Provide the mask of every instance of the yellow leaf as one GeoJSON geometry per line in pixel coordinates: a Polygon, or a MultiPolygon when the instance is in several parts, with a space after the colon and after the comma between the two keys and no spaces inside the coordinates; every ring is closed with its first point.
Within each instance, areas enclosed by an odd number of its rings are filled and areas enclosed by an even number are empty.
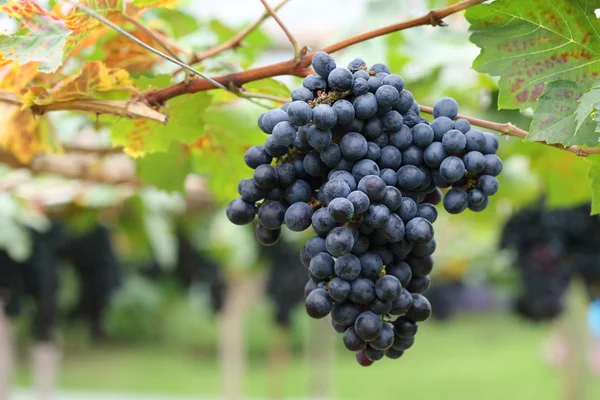
{"type": "Polygon", "coordinates": [[[63,102],[81,99],[88,99],[93,98],[99,93],[121,90],[133,91],[133,83],[127,71],[115,68],[109,68],[101,62],[95,61],[87,63],[79,74],[70,77],[58,83],[51,89],[35,86],[28,88],[28,92],[23,96],[22,100],[24,108],[36,105],[46,105],[58,102],[63,102]]]}
{"type": "MultiPolygon", "coordinates": [[[[121,68],[134,73],[141,73],[150,70],[161,58],[139,46],[132,46],[130,40],[122,35],[117,35],[102,46],[102,49],[106,54],[104,61],[106,65],[112,68],[121,68]]],[[[160,44],[156,42],[154,38],[146,32],[137,29],[129,32],[137,38],[155,48],[160,48],[160,44]]]]}
{"type": "Polygon", "coordinates": [[[61,152],[62,150],[60,143],[49,130],[41,118],[36,118],[30,110],[21,110],[19,106],[0,103],[0,147],[14,155],[18,160],[24,164],[28,164],[36,154],[47,152],[61,152]]]}
{"type": "Polygon", "coordinates": [[[39,73],[38,70],[39,63],[35,62],[30,62],[23,65],[19,65],[18,61],[8,60],[0,60],[0,89],[5,89],[17,94],[21,94],[21,91],[36,78],[39,73]]]}
{"type": "MultiPolygon", "coordinates": [[[[73,31],[89,31],[102,24],[102,23],[84,11],[81,10],[74,6],[66,18],[66,26],[73,31]]],[[[121,0],[79,0],[79,4],[83,5],[108,18],[123,13],[124,9],[124,2],[121,0]]]]}

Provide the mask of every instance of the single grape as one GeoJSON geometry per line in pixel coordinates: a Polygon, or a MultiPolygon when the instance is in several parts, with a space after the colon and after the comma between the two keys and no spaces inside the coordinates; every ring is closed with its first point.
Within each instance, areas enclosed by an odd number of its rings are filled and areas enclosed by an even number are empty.
{"type": "Polygon", "coordinates": [[[259,243],[265,246],[271,246],[277,243],[281,236],[281,229],[270,230],[265,228],[260,224],[256,224],[255,235],[259,243]]]}
{"type": "Polygon", "coordinates": [[[362,120],[365,120],[375,115],[377,111],[378,107],[377,99],[373,93],[367,93],[356,97],[353,102],[356,117],[362,120]]]}
{"type": "Polygon", "coordinates": [[[303,167],[307,174],[313,177],[321,177],[327,175],[328,171],[327,167],[320,158],[319,154],[315,149],[307,154],[304,158],[303,163],[303,167]]]}
{"type": "Polygon", "coordinates": [[[265,150],[263,146],[254,146],[249,148],[246,152],[244,156],[244,160],[247,166],[255,170],[258,166],[265,164],[271,164],[272,158],[265,150]]]}
{"type": "Polygon", "coordinates": [[[419,166],[423,164],[423,150],[412,144],[402,151],[402,165],[410,165],[419,166]]]}
{"type": "Polygon", "coordinates": [[[411,145],[412,141],[412,133],[409,127],[404,124],[399,130],[394,132],[390,133],[389,138],[390,143],[397,148],[401,150],[405,150],[411,145]]]}
{"type": "Polygon", "coordinates": [[[308,75],[303,81],[303,86],[311,91],[324,90],[327,88],[327,83],[325,79],[318,75],[308,75]]]}
{"type": "Polygon", "coordinates": [[[351,72],[356,73],[357,71],[361,71],[365,69],[366,69],[367,65],[364,60],[360,59],[361,58],[357,58],[353,60],[348,64],[348,68],[351,72]]]}
{"type": "Polygon", "coordinates": [[[331,179],[322,187],[321,193],[323,193],[325,201],[323,205],[328,206],[331,201],[337,198],[345,198],[351,193],[350,186],[343,180],[333,179],[329,178],[331,179]]]}
{"type": "Polygon", "coordinates": [[[376,229],[385,227],[389,220],[391,215],[389,210],[386,206],[379,204],[371,204],[367,211],[364,215],[364,219],[363,221],[366,225],[376,229]]]}
{"type": "Polygon", "coordinates": [[[496,136],[491,133],[487,132],[483,132],[483,134],[486,140],[486,143],[482,150],[481,150],[483,154],[496,154],[497,151],[499,147],[499,143],[497,138],[496,137],[496,136]]]}
{"type": "Polygon", "coordinates": [[[312,64],[313,68],[318,75],[325,79],[327,79],[330,73],[336,68],[336,64],[334,59],[328,54],[322,51],[319,51],[313,55],[312,64]]]}
{"type": "Polygon", "coordinates": [[[331,230],[327,235],[326,240],[326,247],[328,252],[335,257],[340,257],[349,253],[354,245],[354,237],[351,231],[344,227],[336,227],[331,230]]]}
{"type": "Polygon", "coordinates": [[[403,125],[403,118],[401,114],[395,110],[391,110],[384,115],[381,119],[381,125],[384,130],[388,132],[395,132],[401,129],[403,125]]]}
{"type": "Polygon", "coordinates": [[[377,64],[373,64],[369,70],[371,72],[377,73],[384,72],[388,74],[392,73],[391,72],[389,68],[385,64],[379,63],[375,63],[377,64]]]}
{"type": "Polygon", "coordinates": [[[413,277],[407,286],[407,290],[414,294],[422,294],[426,292],[429,288],[431,283],[430,277],[431,276],[427,275],[422,277],[413,277]]]}
{"type": "Polygon", "coordinates": [[[332,139],[332,135],[330,129],[321,129],[314,125],[312,125],[308,128],[307,137],[308,142],[316,151],[321,151],[325,149],[331,143],[332,139]]]}
{"type": "Polygon", "coordinates": [[[371,160],[364,159],[357,162],[352,169],[352,174],[356,181],[358,182],[366,176],[370,175],[374,175],[379,176],[380,170],[378,166],[375,162],[371,160]]]}
{"type": "Polygon", "coordinates": [[[414,345],[415,339],[414,337],[408,338],[403,338],[396,336],[395,335],[393,346],[392,344],[392,349],[396,351],[404,351],[408,349],[414,345]]]}
{"type": "Polygon", "coordinates": [[[406,317],[416,322],[421,322],[427,320],[430,316],[432,311],[431,306],[428,300],[423,296],[419,294],[413,294],[413,304],[410,310],[406,313],[406,317]]]}
{"type": "Polygon", "coordinates": [[[417,217],[421,217],[427,220],[432,224],[437,220],[438,214],[436,207],[432,204],[424,203],[417,205],[417,217]]]}
{"type": "Polygon", "coordinates": [[[434,263],[432,256],[427,256],[419,257],[413,254],[411,254],[407,257],[406,261],[411,267],[412,275],[413,273],[413,277],[423,277],[431,273],[434,263]]]}
{"type": "Polygon", "coordinates": [[[454,121],[458,113],[458,103],[453,98],[445,97],[438,100],[434,105],[433,110],[433,115],[435,119],[441,116],[444,116],[454,121]]]}
{"type": "Polygon", "coordinates": [[[394,342],[395,335],[394,334],[394,330],[392,325],[388,323],[383,323],[382,330],[378,338],[370,342],[369,341],[369,346],[377,350],[384,351],[390,348],[394,342]]]}
{"type": "Polygon", "coordinates": [[[498,176],[501,172],[503,168],[503,164],[499,157],[493,154],[487,154],[483,157],[485,157],[485,162],[486,166],[484,170],[483,169],[483,174],[488,175],[494,176],[498,176]]]}
{"type": "Polygon", "coordinates": [[[289,185],[284,194],[284,198],[287,203],[291,204],[299,202],[308,202],[310,199],[313,192],[310,186],[305,180],[298,179],[289,185]]]}
{"type": "Polygon", "coordinates": [[[465,176],[466,170],[464,162],[459,158],[455,156],[449,156],[443,160],[440,166],[440,174],[442,178],[449,182],[453,183],[457,182],[465,176]]]}
{"type": "Polygon", "coordinates": [[[418,330],[418,323],[406,317],[399,317],[393,322],[395,335],[400,338],[407,339],[414,338],[418,330]]]}
{"type": "Polygon", "coordinates": [[[355,322],[354,329],[357,335],[362,339],[367,342],[375,340],[381,334],[383,327],[383,323],[380,317],[374,313],[370,311],[365,311],[358,315],[355,322]]]}
{"type": "Polygon", "coordinates": [[[301,87],[294,89],[291,94],[291,97],[293,101],[298,101],[307,102],[314,99],[314,96],[311,90],[310,90],[305,87],[301,87]]]}
{"type": "Polygon", "coordinates": [[[394,87],[400,94],[404,88],[404,81],[402,77],[398,75],[394,74],[390,74],[383,79],[382,82],[385,85],[390,85],[394,87]]]}
{"type": "Polygon", "coordinates": [[[466,145],[465,149],[468,151],[478,151],[483,152],[486,146],[486,138],[482,132],[474,129],[470,129],[465,135],[466,141],[466,145]]]}
{"type": "Polygon", "coordinates": [[[397,89],[390,85],[382,85],[376,90],[375,94],[378,104],[383,107],[391,106],[397,101],[399,97],[399,93],[397,89]]]}
{"type": "Polygon", "coordinates": [[[442,138],[442,143],[445,150],[448,154],[455,155],[459,155],[466,147],[467,142],[465,134],[460,131],[454,129],[445,133],[442,138]]]}
{"type": "Polygon", "coordinates": [[[346,348],[351,351],[359,351],[363,349],[366,345],[365,341],[360,338],[356,333],[353,326],[347,329],[344,333],[343,338],[343,342],[346,348]]]}
{"type": "Polygon", "coordinates": [[[338,223],[344,223],[352,219],[354,215],[354,208],[353,203],[349,200],[345,198],[334,198],[329,204],[327,208],[333,220],[338,223]]]}
{"type": "Polygon", "coordinates": [[[332,320],[342,325],[349,325],[354,324],[356,319],[361,312],[361,308],[359,305],[348,302],[343,303],[338,303],[334,304],[331,314],[332,320]]]}
{"type": "Polygon", "coordinates": [[[470,151],[465,155],[463,159],[467,172],[474,173],[480,173],[484,171],[486,166],[486,160],[483,154],[478,151],[470,151]]]}
{"type": "Polygon", "coordinates": [[[355,117],[355,113],[354,106],[347,100],[342,99],[335,102],[332,107],[336,114],[338,124],[345,125],[349,124],[353,121],[355,117]]]}
{"type": "Polygon", "coordinates": [[[340,161],[342,156],[338,143],[330,143],[324,150],[320,152],[320,158],[326,166],[330,168],[334,168],[340,161]]]}
{"type": "Polygon", "coordinates": [[[354,214],[361,214],[365,213],[368,209],[370,202],[369,197],[362,191],[358,190],[350,193],[346,198],[353,204],[354,208],[354,214]]]}
{"type": "Polygon", "coordinates": [[[356,304],[368,305],[374,300],[375,296],[375,287],[374,283],[369,279],[359,277],[351,282],[351,288],[349,296],[350,301],[356,304]]]}
{"type": "Polygon", "coordinates": [[[403,115],[409,111],[412,106],[414,102],[414,98],[411,92],[405,89],[399,93],[399,97],[397,101],[393,105],[393,109],[399,112],[403,115]]]}
{"type": "Polygon", "coordinates": [[[309,257],[312,258],[317,254],[321,252],[326,252],[325,241],[323,237],[317,236],[313,236],[306,242],[305,249],[309,257]]]}
{"type": "Polygon", "coordinates": [[[401,357],[404,353],[404,351],[402,350],[397,350],[393,348],[392,348],[385,350],[385,356],[391,359],[397,359],[401,357]]]}
{"type": "Polygon", "coordinates": [[[344,302],[348,297],[350,293],[351,289],[351,284],[348,282],[338,277],[335,277],[329,282],[328,287],[328,292],[330,296],[334,301],[339,302],[344,302]]]}
{"type": "Polygon", "coordinates": [[[488,175],[483,175],[478,178],[477,183],[477,188],[486,196],[491,196],[495,194],[498,190],[499,185],[498,181],[495,177],[488,175]]]}
{"type": "Polygon", "coordinates": [[[344,157],[349,160],[360,160],[366,154],[367,150],[367,142],[364,136],[358,133],[352,132],[343,136],[339,143],[341,152],[344,157]]]}
{"type": "Polygon", "coordinates": [[[367,79],[359,77],[357,78],[355,77],[353,84],[352,90],[352,94],[355,96],[359,96],[368,93],[370,88],[367,79]]]}
{"type": "Polygon", "coordinates": [[[401,218],[405,224],[412,219],[417,215],[418,210],[416,202],[412,199],[406,196],[406,192],[404,197],[403,195],[402,203],[401,207],[398,209],[397,213],[401,218]]]}
{"type": "Polygon", "coordinates": [[[422,149],[426,148],[433,142],[434,138],[434,133],[432,128],[428,124],[424,123],[418,123],[411,129],[413,138],[413,144],[422,149]]]}
{"type": "Polygon", "coordinates": [[[413,165],[406,165],[398,169],[397,176],[397,182],[398,187],[402,190],[412,190],[416,188],[421,184],[423,177],[422,173],[420,169],[413,165]]]}
{"type": "Polygon", "coordinates": [[[467,133],[470,129],[471,131],[471,126],[469,122],[465,119],[460,118],[455,120],[454,123],[454,129],[456,129],[464,133],[467,133]]]}
{"type": "Polygon", "coordinates": [[[387,207],[392,213],[397,210],[401,207],[402,203],[402,195],[400,191],[396,188],[392,186],[386,186],[385,189],[384,195],[381,200],[381,203],[387,207]]]}
{"type": "Polygon", "coordinates": [[[406,314],[411,307],[412,307],[413,301],[412,295],[404,288],[401,289],[401,295],[397,299],[392,302],[392,309],[390,312],[391,315],[402,315],[406,314]]]}
{"type": "Polygon", "coordinates": [[[311,207],[306,203],[294,203],[289,207],[285,213],[284,220],[285,225],[291,230],[299,232],[305,230],[311,226],[313,211],[311,207]]]}
{"type": "Polygon", "coordinates": [[[368,358],[364,349],[362,350],[357,352],[356,355],[356,359],[359,365],[365,367],[367,367],[373,364],[373,361],[372,361],[368,358]]]}
{"type": "Polygon", "coordinates": [[[378,279],[375,285],[375,291],[378,298],[384,301],[393,301],[400,297],[402,288],[400,282],[396,277],[389,275],[384,275],[378,279]]]}
{"type": "Polygon", "coordinates": [[[365,155],[364,154],[364,158],[375,161],[379,160],[381,153],[381,149],[376,143],[372,142],[368,142],[367,147],[367,151],[365,155]]]}
{"type": "Polygon", "coordinates": [[[320,252],[315,255],[311,260],[309,266],[309,272],[314,276],[320,280],[324,280],[333,275],[334,269],[334,261],[330,254],[324,252],[320,252]]]}
{"type": "Polygon", "coordinates": [[[409,221],[406,225],[406,236],[407,240],[417,245],[424,245],[428,243],[433,239],[434,233],[432,225],[429,221],[424,218],[420,217],[415,217],[409,221]]]}
{"type": "Polygon", "coordinates": [[[412,272],[409,264],[404,261],[398,261],[387,265],[386,268],[386,274],[397,278],[401,285],[402,286],[406,286],[412,277],[412,272]]]}
{"type": "Polygon", "coordinates": [[[337,122],[337,115],[334,109],[330,106],[326,104],[320,104],[313,109],[313,124],[318,128],[325,130],[332,128],[337,122]]]}
{"type": "Polygon", "coordinates": [[[256,208],[254,204],[246,201],[240,198],[238,198],[231,201],[228,206],[226,212],[227,218],[233,223],[237,225],[244,225],[248,224],[253,221],[256,214],[256,208]]]}
{"type": "Polygon", "coordinates": [[[266,140],[264,146],[265,152],[272,157],[280,157],[288,153],[289,148],[287,146],[283,146],[276,144],[272,136],[269,136],[266,140]]]}
{"type": "Polygon", "coordinates": [[[467,192],[462,189],[458,188],[454,188],[448,191],[444,197],[443,203],[444,207],[448,213],[453,214],[458,214],[464,211],[468,206],[468,197],[467,192]]]}
{"type": "Polygon", "coordinates": [[[469,204],[468,208],[472,211],[475,212],[480,212],[484,210],[487,206],[489,202],[489,198],[486,196],[484,196],[483,202],[482,202],[479,204],[469,204]]]}
{"type": "Polygon", "coordinates": [[[311,121],[313,112],[310,106],[304,101],[293,101],[289,106],[287,110],[288,120],[294,125],[298,126],[302,126],[307,124],[311,121]]]}
{"type": "Polygon", "coordinates": [[[379,255],[379,254],[372,252],[368,252],[359,257],[361,268],[361,275],[367,278],[372,279],[377,279],[381,273],[383,268],[383,261],[379,255]]]}
{"type": "Polygon", "coordinates": [[[328,315],[332,310],[333,306],[333,302],[326,290],[318,288],[309,293],[306,299],[305,304],[305,308],[308,315],[313,318],[318,319],[323,318],[328,315]]]}
{"type": "Polygon", "coordinates": [[[381,153],[378,162],[380,169],[390,168],[396,170],[399,168],[402,163],[402,155],[400,151],[395,147],[391,145],[387,145],[381,149],[381,153]]]}
{"type": "Polygon", "coordinates": [[[356,190],[357,186],[357,182],[353,175],[350,172],[346,171],[334,171],[329,177],[330,180],[340,180],[346,182],[350,189],[352,191],[356,190]]]}
{"type": "Polygon", "coordinates": [[[271,139],[276,145],[288,147],[287,146],[291,145],[296,137],[297,132],[297,128],[291,123],[287,121],[281,121],[273,128],[272,139],[271,139]]]}
{"type": "Polygon", "coordinates": [[[335,274],[342,279],[348,281],[353,281],[361,272],[361,263],[359,259],[354,255],[350,254],[345,255],[340,257],[335,261],[334,266],[335,274]]]}
{"type": "Polygon", "coordinates": [[[284,221],[284,217],[286,212],[286,208],[280,203],[275,201],[267,201],[258,208],[258,218],[259,222],[264,228],[269,229],[279,229],[282,225],[284,221]]]}
{"type": "Polygon", "coordinates": [[[278,174],[274,167],[267,165],[260,165],[255,169],[253,179],[257,186],[262,189],[267,191],[275,188],[278,184],[279,179],[278,174]]]}
{"type": "Polygon", "coordinates": [[[433,142],[425,149],[423,155],[424,163],[429,167],[434,168],[438,168],[441,164],[444,159],[448,157],[448,155],[444,148],[443,144],[439,142],[433,142]]]}
{"type": "Polygon", "coordinates": [[[381,79],[375,76],[371,76],[367,81],[367,83],[369,87],[369,92],[374,94],[380,88],[382,84],[381,79]]]}
{"type": "Polygon", "coordinates": [[[278,109],[272,109],[263,114],[260,125],[265,133],[271,134],[275,126],[280,122],[289,120],[286,112],[282,110],[278,109]]]}
{"type": "Polygon", "coordinates": [[[390,218],[383,229],[383,232],[386,238],[388,238],[390,242],[396,242],[400,241],[404,238],[405,234],[405,226],[402,220],[399,216],[395,214],[391,214],[390,218]]]}
{"type": "Polygon", "coordinates": [[[436,118],[430,123],[430,127],[431,127],[434,133],[434,141],[441,142],[444,134],[449,131],[453,129],[455,124],[452,120],[444,116],[436,118]]]}
{"type": "Polygon", "coordinates": [[[369,310],[370,310],[377,314],[382,315],[388,314],[389,312],[392,308],[392,303],[390,302],[385,302],[377,298],[375,298],[371,304],[369,306],[369,310]]]}
{"type": "Polygon", "coordinates": [[[344,92],[352,89],[353,83],[354,78],[352,74],[348,69],[341,67],[337,67],[331,71],[327,79],[330,87],[335,91],[344,92]]]}

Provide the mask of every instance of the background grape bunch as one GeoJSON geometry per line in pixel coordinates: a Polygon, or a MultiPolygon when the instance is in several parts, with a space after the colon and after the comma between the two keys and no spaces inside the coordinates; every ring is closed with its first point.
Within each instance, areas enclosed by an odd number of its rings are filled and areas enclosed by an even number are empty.
{"type": "Polygon", "coordinates": [[[458,118],[458,103],[452,98],[441,98],[434,106],[432,123],[420,116],[420,109],[411,92],[404,88],[404,80],[383,64],[375,64],[369,68],[363,60],[356,58],[345,68],[338,66],[327,53],[317,52],[312,64],[316,73],[305,78],[302,86],[292,91],[292,102],[260,115],[258,122],[260,129],[269,135],[264,145],[251,147],[244,156],[245,163],[254,170],[253,178],[242,180],[237,187],[240,196],[229,204],[226,213],[232,224],[250,224],[257,215],[256,236],[262,245],[271,246],[280,239],[282,225],[293,231],[303,231],[312,226],[316,235],[308,239],[300,254],[301,261],[308,269],[309,279],[305,287],[306,311],[312,318],[323,318],[331,314],[333,328],[342,334],[345,346],[356,353],[359,365],[367,366],[385,357],[397,359],[413,345],[419,322],[425,321],[431,314],[431,305],[422,294],[429,288],[435,247],[433,224],[437,218],[436,205],[442,202],[449,213],[456,214],[465,210],[482,211],[488,205],[488,198],[499,190],[496,176],[502,171],[502,161],[495,155],[499,143],[494,135],[473,129],[467,120],[458,118]],[[450,188],[444,196],[440,188],[450,188]]]}

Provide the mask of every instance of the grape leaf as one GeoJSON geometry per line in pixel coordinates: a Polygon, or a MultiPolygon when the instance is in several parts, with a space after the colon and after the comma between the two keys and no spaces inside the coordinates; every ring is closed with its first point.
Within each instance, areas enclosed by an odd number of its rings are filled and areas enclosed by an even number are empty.
{"type": "Polygon", "coordinates": [[[593,155],[586,158],[590,164],[589,177],[591,181],[592,191],[592,214],[600,214],[600,155],[593,155]]]}
{"type": "Polygon", "coordinates": [[[62,149],[61,144],[50,130],[46,118],[36,118],[30,110],[21,110],[20,107],[12,104],[0,103],[0,147],[11,153],[21,162],[26,164],[30,162],[35,154],[47,152],[60,152],[62,149]]]}
{"type": "Polygon", "coordinates": [[[594,11],[599,5],[598,0],[502,0],[490,4],[473,7],[466,11],[466,16],[471,24],[472,34],[470,40],[483,50],[472,65],[477,71],[501,77],[499,84],[500,89],[499,108],[524,108],[533,107],[544,91],[546,83],[556,80],[569,80],[588,88],[600,75],[600,34],[598,30],[598,24],[594,11]]]}
{"type": "MultiPolygon", "coordinates": [[[[84,11],[74,6],[67,16],[65,22],[68,28],[74,31],[89,31],[102,24],[103,23],[84,11]]],[[[113,16],[122,14],[125,9],[125,4],[123,0],[79,0],[78,3],[90,9],[99,14],[109,18],[113,16]]]]}
{"type": "MultiPolygon", "coordinates": [[[[167,125],[161,125],[148,120],[137,120],[121,119],[111,126],[111,139],[114,146],[123,146],[126,153],[133,157],[139,157],[148,153],[163,152],[168,150],[173,140],[186,144],[190,144],[204,136],[205,116],[206,110],[211,102],[211,97],[207,92],[190,95],[180,96],[171,100],[166,111],[170,117],[167,125]]],[[[171,75],[160,75],[153,78],[140,77],[136,82],[136,86],[140,88],[152,87],[157,88],[167,86],[171,81],[171,75]]]]}
{"type": "MultiPolygon", "coordinates": [[[[600,103],[600,81],[598,81],[591,88],[587,90],[579,100],[579,104],[576,109],[575,113],[577,124],[577,129],[579,129],[581,125],[590,119],[594,119],[596,112],[599,107],[600,103]]],[[[597,133],[600,127],[597,126],[597,133]]]]}
{"type": "Polygon", "coordinates": [[[22,65],[32,61],[39,62],[38,70],[42,72],[55,72],[63,63],[63,53],[67,38],[72,33],[65,25],[63,21],[42,8],[34,0],[11,0],[0,7],[0,12],[4,12],[10,17],[20,19],[22,28],[16,35],[0,35],[0,56],[5,59],[17,60],[22,65]]]}
{"type": "Polygon", "coordinates": [[[258,116],[263,110],[250,106],[238,107],[233,102],[210,107],[206,115],[206,122],[205,135],[198,140],[191,146],[194,169],[197,173],[207,176],[207,185],[217,201],[228,201],[237,196],[237,182],[250,176],[252,171],[242,162],[244,153],[249,147],[263,143],[265,139],[264,133],[258,128],[256,123],[258,116]]]}
{"type": "Polygon", "coordinates": [[[17,61],[7,60],[0,60],[0,75],[3,79],[0,79],[0,89],[4,89],[20,95],[23,89],[35,79],[39,73],[38,70],[38,63],[34,62],[30,62],[20,66],[17,61]]]}
{"type": "Polygon", "coordinates": [[[158,8],[152,11],[152,14],[157,16],[157,18],[151,22],[160,28],[164,28],[172,34],[170,36],[176,39],[194,32],[200,28],[200,24],[196,18],[180,10],[163,8],[158,8]]]}
{"type": "Polygon", "coordinates": [[[132,2],[132,6],[142,9],[147,8],[159,7],[168,8],[172,7],[179,1],[177,0],[135,0],[132,2]]]}
{"type": "Polygon", "coordinates": [[[134,88],[128,72],[122,69],[114,69],[107,68],[102,62],[96,61],[86,63],[81,72],[57,83],[52,89],[48,89],[38,86],[33,86],[28,88],[28,92],[21,98],[25,108],[34,105],[46,105],[58,102],[65,102],[80,99],[87,99],[96,97],[100,93],[125,90],[130,91],[134,88]]]}
{"type": "Polygon", "coordinates": [[[540,99],[540,106],[535,110],[527,141],[546,141],[550,143],[561,143],[567,146],[574,145],[581,145],[594,146],[598,144],[598,136],[595,130],[595,124],[590,117],[578,123],[577,119],[578,101],[583,89],[575,83],[568,81],[555,81],[546,84],[546,91],[540,99]]]}
{"type": "Polygon", "coordinates": [[[143,184],[153,186],[161,190],[183,192],[185,179],[190,171],[191,165],[189,155],[182,144],[172,143],[166,154],[161,152],[150,154],[136,160],[136,167],[137,173],[143,184]]]}
{"type": "MultiPolygon", "coordinates": [[[[103,62],[108,66],[114,68],[123,68],[133,74],[138,74],[145,73],[153,68],[153,67],[161,58],[141,47],[133,44],[130,40],[122,35],[115,35],[100,47],[104,53],[103,62]]],[[[130,31],[131,34],[145,43],[155,48],[161,48],[160,44],[147,32],[137,29],[130,31]]]]}

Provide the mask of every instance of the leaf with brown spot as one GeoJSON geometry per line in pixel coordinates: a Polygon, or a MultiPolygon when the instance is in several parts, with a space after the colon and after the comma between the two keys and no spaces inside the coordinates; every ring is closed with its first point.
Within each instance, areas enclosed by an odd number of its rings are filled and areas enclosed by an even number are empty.
{"type": "MultiPolygon", "coordinates": [[[[114,68],[121,68],[129,71],[133,74],[142,73],[150,70],[162,58],[137,45],[133,45],[129,39],[121,35],[117,35],[100,47],[106,54],[103,61],[108,66],[114,68]]],[[[131,34],[145,43],[155,48],[160,48],[160,44],[156,42],[154,38],[146,32],[137,29],[130,32],[131,34]]]]}
{"type": "Polygon", "coordinates": [[[579,124],[576,113],[583,89],[574,82],[566,81],[555,81],[547,84],[546,91],[539,101],[540,105],[535,111],[533,120],[526,141],[545,141],[549,143],[561,143],[567,146],[576,145],[596,146],[598,142],[598,135],[595,131],[597,124],[590,118],[585,118],[579,124]]]}
{"type": "Polygon", "coordinates": [[[38,62],[38,69],[42,72],[54,72],[61,66],[64,58],[64,50],[67,38],[71,33],[62,20],[39,6],[34,0],[11,0],[0,7],[0,12],[6,13],[9,17],[20,19],[22,28],[17,35],[0,35],[0,56],[5,59],[16,60],[22,65],[32,62],[38,62]]]}
{"type": "MultiPolygon", "coordinates": [[[[65,21],[68,28],[74,31],[89,31],[103,24],[101,22],[84,11],[76,7],[72,8],[65,21]]],[[[78,4],[82,5],[92,10],[98,14],[109,18],[113,16],[123,14],[125,5],[122,0],[79,0],[78,4]]]]}
{"type": "Polygon", "coordinates": [[[38,69],[40,63],[34,62],[30,62],[20,66],[17,61],[5,60],[0,67],[0,89],[8,90],[20,95],[22,90],[26,88],[39,74],[38,69]]]}
{"type": "Polygon", "coordinates": [[[600,24],[593,11],[600,5],[597,0],[501,0],[485,5],[478,5],[467,10],[466,16],[471,24],[472,34],[470,40],[481,48],[481,53],[473,63],[473,68],[477,71],[500,77],[499,108],[514,108],[523,109],[536,106],[536,102],[544,92],[546,83],[558,80],[567,80],[575,82],[581,87],[590,87],[600,76],[600,24]]]}
{"type": "Polygon", "coordinates": [[[86,64],[81,72],[58,83],[51,89],[37,86],[30,87],[22,99],[25,108],[35,105],[46,105],[58,102],[63,102],[81,99],[90,99],[95,97],[100,93],[124,90],[129,91],[133,91],[133,83],[129,76],[128,72],[122,69],[107,68],[102,62],[94,61],[86,64]]]}

